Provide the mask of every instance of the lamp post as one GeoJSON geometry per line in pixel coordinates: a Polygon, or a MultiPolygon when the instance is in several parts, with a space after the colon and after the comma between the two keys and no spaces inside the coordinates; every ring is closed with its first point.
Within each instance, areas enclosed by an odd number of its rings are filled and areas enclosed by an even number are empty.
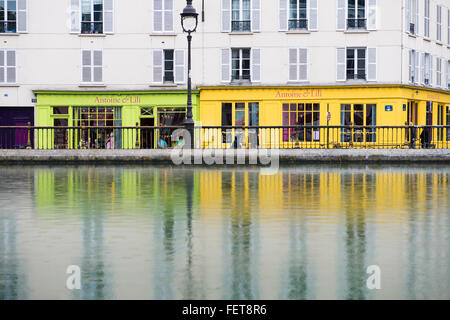
{"type": "Polygon", "coordinates": [[[187,0],[187,5],[181,14],[181,24],[184,32],[188,33],[187,39],[188,41],[188,64],[187,95],[187,115],[184,124],[190,135],[191,145],[191,149],[195,148],[194,147],[194,124],[192,112],[192,102],[191,67],[191,43],[192,37],[191,33],[195,32],[198,24],[198,14],[195,9],[192,5],[192,0],[187,0]]]}

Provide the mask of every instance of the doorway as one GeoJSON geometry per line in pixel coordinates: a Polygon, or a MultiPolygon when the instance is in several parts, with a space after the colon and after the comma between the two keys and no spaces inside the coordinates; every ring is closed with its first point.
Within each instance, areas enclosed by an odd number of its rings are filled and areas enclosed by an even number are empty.
{"type": "Polygon", "coordinates": [[[68,130],[65,128],[57,128],[60,127],[68,127],[68,119],[54,119],[54,149],[67,149],[68,147],[68,130]]]}
{"type": "MultiPolygon", "coordinates": [[[[152,128],[142,128],[140,131],[140,148],[143,149],[153,149],[155,148],[155,144],[154,129],[152,128]]],[[[154,118],[141,118],[140,121],[140,126],[143,127],[154,127],[154,118]]]]}

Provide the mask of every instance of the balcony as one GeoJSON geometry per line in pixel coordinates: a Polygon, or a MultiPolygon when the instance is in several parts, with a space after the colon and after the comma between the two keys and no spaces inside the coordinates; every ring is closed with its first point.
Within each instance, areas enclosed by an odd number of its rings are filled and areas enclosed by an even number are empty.
{"type": "Polygon", "coordinates": [[[84,34],[103,34],[103,22],[82,22],[81,25],[81,33],[84,34]]]}
{"type": "Polygon", "coordinates": [[[290,19],[288,22],[288,29],[291,30],[308,30],[308,19],[290,19]]]}
{"type": "Polygon", "coordinates": [[[347,19],[347,30],[365,30],[367,29],[367,25],[366,20],[368,19],[347,19]]]}
{"type": "Polygon", "coordinates": [[[251,21],[249,20],[246,20],[242,21],[232,21],[232,32],[251,32],[251,21]]]}

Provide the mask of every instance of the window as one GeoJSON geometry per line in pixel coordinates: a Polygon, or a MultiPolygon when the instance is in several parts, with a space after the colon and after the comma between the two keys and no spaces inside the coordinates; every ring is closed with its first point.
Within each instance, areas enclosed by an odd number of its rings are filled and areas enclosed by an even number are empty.
{"type": "Polygon", "coordinates": [[[361,79],[366,80],[366,48],[348,48],[347,51],[346,67],[347,71],[347,80],[356,79],[361,79]]]}
{"type": "MultiPolygon", "coordinates": [[[[437,107],[438,111],[437,118],[437,125],[440,126],[444,126],[444,106],[442,105],[438,105],[437,107]]],[[[444,129],[442,128],[438,128],[437,131],[437,140],[439,141],[443,141],[444,137],[444,129]]]]}
{"type": "Polygon", "coordinates": [[[430,37],[430,0],[425,0],[424,3],[424,36],[428,38],[430,37]]]}
{"type": "Polygon", "coordinates": [[[406,20],[407,24],[406,25],[406,31],[412,34],[417,34],[418,32],[418,19],[419,15],[418,0],[406,0],[406,16],[407,14],[406,20]]]}
{"type": "Polygon", "coordinates": [[[347,128],[341,129],[341,142],[360,142],[364,143],[369,142],[376,142],[376,128],[367,128],[367,126],[376,126],[376,104],[341,104],[341,126],[346,126],[347,128]],[[349,128],[353,126],[355,128],[349,128]]]}
{"type": "Polygon", "coordinates": [[[158,33],[159,32],[174,32],[174,0],[153,0],[153,31],[158,33]]]}
{"type": "Polygon", "coordinates": [[[439,5],[437,5],[437,37],[437,41],[442,41],[442,7],[439,5]]]}
{"type": "Polygon", "coordinates": [[[53,115],[68,115],[69,113],[68,107],[53,107],[53,115]]]}
{"type": "Polygon", "coordinates": [[[232,31],[243,32],[251,31],[251,9],[250,0],[232,0],[232,31]]]}
{"type": "Polygon", "coordinates": [[[163,51],[164,55],[164,77],[163,81],[166,82],[173,82],[174,80],[174,50],[165,50],[163,51]]]}
{"type": "Polygon", "coordinates": [[[232,49],[232,80],[250,80],[250,49],[232,49]]]}
{"type": "Polygon", "coordinates": [[[438,57],[436,59],[436,86],[441,87],[442,85],[442,59],[438,57]]]}
{"type": "Polygon", "coordinates": [[[418,53],[414,50],[410,50],[409,59],[409,81],[412,83],[416,83],[418,79],[418,71],[416,65],[417,67],[418,53]]]}
{"type": "MultiPolygon", "coordinates": [[[[446,122],[447,126],[450,126],[450,106],[449,104],[446,108],[446,122]]],[[[446,131],[447,131],[446,136],[447,134],[447,141],[450,141],[450,128],[447,128],[446,131]]]]}
{"type": "MultiPolygon", "coordinates": [[[[248,103],[240,102],[238,103],[222,103],[222,118],[221,122],[223,127],[229,127],[234,126],[238,127],[253,126],[259,126],[259,102],[250,102],[248,103]]],[[[224,129],[222,132],[222,143],[231,143],[233,135],[233,129],[224,129]]],[[[250,144],[259,143],[257,138],[250,135],[258,135],[258,129],[250,129],[247,131],[248,135],[250,144]]],[[[235,132],[236,137],[238,132],[235,132]]]]}
{"type": "Polygon", "coordinates": [[[300,128],[283,128],[283,142],[307,142],[320,141],[320,128],[301,128],[304,126],[320,126],[320,104],[314,103],[292,103],[290,104],[283,104],[283,127],[295,126],[300,128]]]}
{"type": "Polygon", "coordinates": [[[426,53],[424,53],[423,56],[423,83],[426,85],[431,85],[432,73],[432,58],[430,54],[426,53]]]}
{"type": "Polygon", "coordinates": [[[289,51],[289,81],[308,81],[308,49],[304,48],[290,48],[289,51]]]}
{"type": "Polygon", "coordinates": [[[160,49],[153,49],[153,83],[161,84],[164,83],[172,83],[181,84],[185,82],[185,50],[176,50],[170,49],[166,50],[160,49]]]}
{"type": "Polygon", "coordinates": [[[447,21],[448,23],[447,32],[447,44],[450,45],[450,8],[448,11],[447,19],[448,17],[447,21]]]}
{"type": "Polygon", "coordinates": [[[94,34],[113,33],[113,0],[71,0],[71,33],[94,34]]]}
{"type": "MultiPolygon", "coordinates": [[[[448,60],[447,63],[447,89],[450,89],[450,60],[448,60]]],[[[450,126],[450,121],[449,124],[450,126]]]]}
{"type": "Polygon", "coordinates": [[[297,30],[308,29],[308,23],[307,4],[307,0],[289,0],[289,13],[288,30],[297,30]]]}
{"type": "Polygon", "coordinates": [[[100,50],[82,50],[82,83],[103,83],[103,52],[100,50]]]}
{"type": "Polygon", "coordinates": [[[12,50],[0,50],[0,83],[16,83],[16,71],[17,67],[16,62],[16,51],[12,50]]]}
{"type": "Polygon", "coordinates": [[[16,0],[1,0],[0,3],[0,32],[5,33],[16,33],[17,19],[17,4],[16,0]]]}
{"type": "Polygon", "coordinates": [[[366,0],[348,0],[347,17],[347,29],[366,29],[366,0]]]}

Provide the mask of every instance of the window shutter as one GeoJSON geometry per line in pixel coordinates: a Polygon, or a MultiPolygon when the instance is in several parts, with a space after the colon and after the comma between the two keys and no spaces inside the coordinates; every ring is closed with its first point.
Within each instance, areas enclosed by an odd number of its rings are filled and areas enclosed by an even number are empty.
{"type": "Polygon", "coordinates": [[[279,17],[280,31],[287,31],[288,29],[288,1],[286,0],[279,0],[279,17]]]}
{"type": "Polygon", "coordinates": [[[337,0],[337,30],[341,30],[342,31],[346,29],[346,0],[337,0]]]}
{"type": "Polygon", "coordinates": [[[370,81],[376,81],[377,79],[377,49],[375,48],[368,48],[368,69],[367,80],[370,81]]]}
{"type": "Polygon", "coordinates": [[[421,64],[421,79],[422,84],[425,84],[425,53],[422,53],[421,64]]]}
{"type": "Polygon", "coordinates": [[[8,50],[7,52],[6,50],[6,69],[7,67],[6,74],[6,82],[9,83],[16,83],[16,51],[12,50],[8,50]]]}
{"type": "Polygon", "coordinates": [[[91,67],[92,60],[91,51],[89,50],[82,50],[82,82],[86,83],[92,81],[91,77],[92,73],[92,65],[91,67]]]}
{"type": "Polygon", "coordinates": [[[411,14],[412,4],[412,0],[406,0],[406,16],[405,20],[406,26],[406,32],[409,32],[410,30],[411,14]]]}
{"type": "Polygon", "coordinates": [[[5,67],[6,69],[5,60],[5,52],[4,50],[0,50],[0,83],[4,83],[5,81],[5,67]]]}
{"type": "Polygon", "coordinates": [[[368,0],[368,30],[376,30],[377,28],[377,1],[375,0],[368,0]]]}
{"type": "Polygon", "coordinates": [[[414,59],[413,55],[414,55],[412,50],[410,50],[409,53],[409,80],[411,83],[414,75],[414,68],[413,70],[414,63],[413,59],[414,59]]]}
{"type": "Polygon", "coordinates": [[[163,18],[162,1],[164,0],[153,0],[153,32],[162,32],[163,28],[162,24],[163,18]]]}
{"type": "Polygon", "coordinates": [[[261,16],[261,0],[252,0],[252,16],[251,27],[253,32],[260,32],[261,16]]]}
{"type": "Polygon", "coordinates": [[[173,4],[174,0],[164,0],[164,31],[167,32],[173,32],[174,30],[174,23],[173,4]]]}
{"type": "Polygon", "coordinates": [[[230,82],[231,80],[231,70],[230,72],[231,64],[230,60],[231,58],[230,49],[222,49],[221,56],[222,75],[221,80],[223,82],[230,82]]]}
{"type": "Polygon", "coordinates": [[[104,7],[103,5],[104,11],[104,32],[107,33],[113,33],[114,31],[114,15],[113,0],[104,0],[104,7]]]}
{"type": "Polygon", "coordinates": [[[81,31],[80,9],[80,0],[71,0],[71,33],[80,33],[81,31]]]}
{"type": "Polygon", "coordinates": [[[26,33],[27,31],[27,0],[18,0],[17,3],[17,31],[20,33],[26,33]]]}
{"type": "Polygon", "coordinates": [[[185,73],[186,75],[185,68],[185,51],[183,50],[175,50],[174,54],[175,56],[175,83],[176,83],[180,84],[185,83],[185,73]]]}
{"type": "Polygon", "coordinates": [[[251,61],[252,65],[251,74],[251,78],[252,82],[260,82],[261,80],[261,49],[252,49],[251,52],[251,61]]]}
{"type": "Polygon", "coordinates": [[[336,81],[346,81],[346,53],[345,48],[338,48],[337,51],[337,72],[336,81]]]}
{"type": "Polygon", "coordinates": [[[159,84],[163,83],[163,50],[161,49],[154,49],[153,52],[153,83],[159,83],[159,84]]]}
{"type": "Polygon", "coordinates": [[[313,31],[317,31],[318,29],[318,0],[309,0],[309,30],[313,31]]]}
{"type": "Polygon", "coordinates": [[[289,76],[289,81],[297,81],[298,79],[298,52],[297,48],[293,48],[289,49],[289,73],[288,78],[289,76]]]}
{"type": "Polygon", "coordinates": [[[231,0],[222,0],[222,32],[231,32],[231,0]]]}
{"type": "Polygon", "coordinates": [[[420,54],[421,53],[417,52],[415,54],[415,79],[414,83],[420,83],[420,54]]]}
{"type": "Polygon", "coordinates": [[[447,61],[447,89],[450,89],[450,61],[447,61]]]}
{"type": "Polygon", "coordinates": [[[299,81],[308,81],[308,49],[304,48],[301,48],[297,51],[299,51],[298,58],[299,56],[299,81]]]}
{"type": "Polygon", "coordinates": [[[432,85],[434,84],[433,69],[433,56],[431,55],[427,56],[429,57],[429,71],[428,71],[430,82],[429,84],[432,85]]]}
{"type": "Polygon", "coordinates": [[[419,2],[418,0],[414,0],[415,2],[415,34],[418,35],[419,31],[419,2]]]}

